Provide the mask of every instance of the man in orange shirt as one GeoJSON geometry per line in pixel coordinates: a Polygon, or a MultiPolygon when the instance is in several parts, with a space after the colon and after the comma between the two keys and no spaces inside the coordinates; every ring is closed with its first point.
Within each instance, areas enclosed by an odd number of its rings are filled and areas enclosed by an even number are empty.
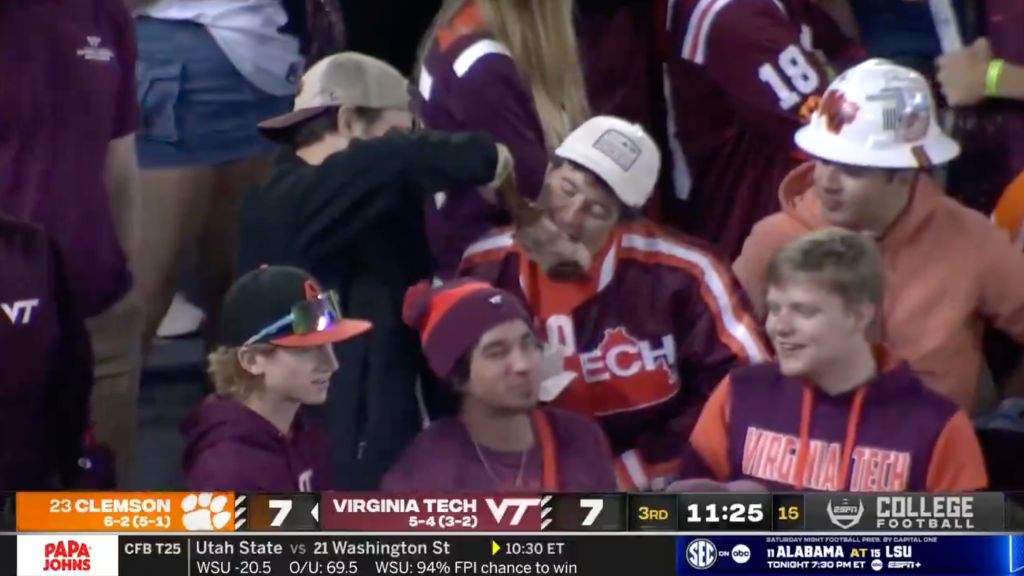
{"type": "Polygon", "coordinates": [[[897,356],[908,360],[928,385],[958,402],[966,411],[973,411],[982,365],[981,338],[986,323],[1024,343],[1024,256],[982,215],[945,196],[927,173],[933,167],[950,161],[959,154],[960,146],[941,131],[936,118],[934,100],[926,80],[914,71],[883,60],[868,61],[834,80],[808,125],[796,134],[796,144],[816,160],[793,171],[779,188],[783,210],[761,221],[753,230],[733,268],[755,304],[763,301],[767,266],[773,254],[788,241],[818,227],[839,226],[875,237],[884,258],[887,285],[881,325],[882,336],[897,356]]]}

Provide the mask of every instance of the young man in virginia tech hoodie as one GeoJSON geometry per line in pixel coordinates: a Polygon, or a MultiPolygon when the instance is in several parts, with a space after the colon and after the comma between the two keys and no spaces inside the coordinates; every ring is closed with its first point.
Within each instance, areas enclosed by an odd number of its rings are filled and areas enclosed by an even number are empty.
{"type": "Polygon", "coordinates": [[[789,174],[779,189],[783,210],[755,225],[733,269],[755,304],[763,302],[768,263],[775,252],[789,240],[820,227],[837,226],[874,237],[881,251],[886,271],[886,298],[881,314],[882,337],[896,355],[907,360],[930,387],[957,401],[965,410],[972,411],[982,369],[981,337],[987,323],[1019,342],[1024,342],[1024,256],[984,216],[949,199],[928,175],[929,168],[954,160],[961,148],[941,131],[936,118],[934,101],[926,80],[914,71],[876,58],[848,71],[833,81],[807,125],[796,134],[796,143],[815,160],[789,174]]]}
{"type": "Polygon", "coordinates": [[[767,269],[766,328],[777,352],[778,361],[734,369],[710,397],[691,436],[689,453],[682,459],[682,478],[709,477],[720,481],[755,480],[769,490],[797,490],[871,492],[980,490],[987,486],[986,470],[972,423],[956,403],[925,386],[921,378],[904,362],[896,360],[884,347],[872,345],[886,280],[881,254],[869,239],[857,233],[836,228],[814,231],[781,248],[772,259],[767,269]]]}
{"type": "Polygon", "coordinates": [[[311,276],[296,268],[276,266],[260,268],[241,277],[225,296],[220,337],[223,345],[210,355],[210,371],[217,391],[182,427],[187,440],[184,462],[185,486],[190,490],[311,491],[328,489],[329,455],[326,437],[298,413],[301,405],[321,405],[326,399],[331,374],[339,367],[331,345],[370,330],[371,323],[341,317],[335,292],[323,292],[311,276]]]}

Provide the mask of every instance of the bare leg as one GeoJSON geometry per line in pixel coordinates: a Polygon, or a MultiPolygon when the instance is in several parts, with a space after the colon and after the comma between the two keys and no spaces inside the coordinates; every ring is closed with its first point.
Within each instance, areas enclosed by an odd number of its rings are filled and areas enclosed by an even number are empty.
{"type": "Polygon", "coordinates": [[[142,172],[142,217],[143,223],[141,257],[136,270],[135,286],[144,310],[143,350],[148,352],[160,324],[169,307],[178,286],[180,262],[185,249],[195,241],[206,219],[209,200],[216,192],[216,172],[211,168],[198,168],[146,170],[142,172]]]}

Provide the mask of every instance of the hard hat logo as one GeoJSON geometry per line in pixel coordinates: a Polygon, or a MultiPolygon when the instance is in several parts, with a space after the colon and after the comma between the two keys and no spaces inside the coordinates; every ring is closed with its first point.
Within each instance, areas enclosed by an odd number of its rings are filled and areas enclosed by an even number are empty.
{"type": "Polygon", "coordinates": [[[859,106],[855,103],[848,100],[843,92],[836,90],[830,90],[826,92],[821,101],[819,111],[820,116],[824,121],[829,132],[836,134],[840,134],[844,128],[854,122],[859,111],[859,106]]]}
{"type": "Polygon", "coordinates": [[[893,132],[893,141],[903,143],[913,143],[922,139],[926,136],[931,123],[932,109],[931,101],[924,89],[912,85],[888,86],[876,93],[867,97],[868,101],[881,103],[882,107],[883,130],[893,132]]]}

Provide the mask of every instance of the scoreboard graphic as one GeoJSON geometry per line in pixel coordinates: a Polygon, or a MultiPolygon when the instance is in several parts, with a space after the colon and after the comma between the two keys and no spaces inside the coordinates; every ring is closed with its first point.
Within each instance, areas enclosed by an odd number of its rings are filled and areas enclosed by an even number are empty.
{"type": "Polygon", "coordinates": [[[894,574],[1024,574],[1024,529],[1012,523],[1021,516],[1003,494],[652,493],[642,494],[437,494],[312,493],[36,492],[0,495],[0,573],[23,576],[80,575],[183,576],[193,574],[426,574],[443,575],[508,574],[640,574],[653,576],[705,572],[757,574],[894,574]]]}

